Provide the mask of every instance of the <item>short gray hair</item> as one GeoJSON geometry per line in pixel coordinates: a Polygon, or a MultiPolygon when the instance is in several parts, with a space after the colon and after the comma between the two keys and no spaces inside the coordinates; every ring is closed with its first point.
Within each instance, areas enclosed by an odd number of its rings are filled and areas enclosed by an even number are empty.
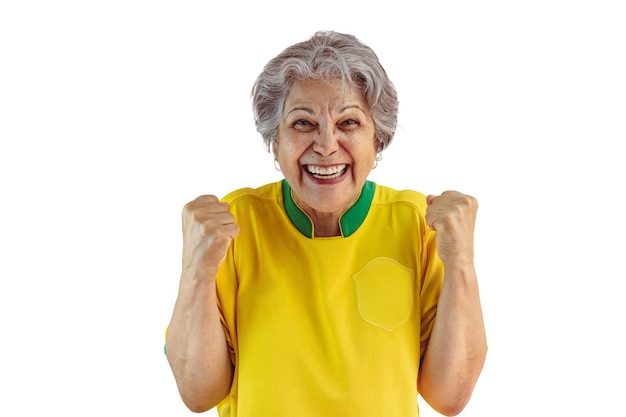
{"type": "Polygon", "coordinates": [[[292,45],[267,63],[255,82],[251,93],[253,112],[256,126],[269,150],[277,137],[285,100],[291,88],[300,81],[306,79],[321,79],[338,78],[342,80],[344,85],[357,87],[364,96],[375,124],[375,135],[377,142],[377,150],[381,151],[389,145],[395,133],[397,125],[398,102],[396,89],[388,77],[377,56],[373,50],[352,35],[328,31],[319,31],[306,41],[292,45]]]}

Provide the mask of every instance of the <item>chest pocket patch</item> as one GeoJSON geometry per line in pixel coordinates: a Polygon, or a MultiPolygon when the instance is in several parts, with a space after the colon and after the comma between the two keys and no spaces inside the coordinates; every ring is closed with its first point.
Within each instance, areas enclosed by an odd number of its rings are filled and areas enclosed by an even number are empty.
{"type": "Polygon", "coordinates": [[[361,316],[369,323],[390,331],[408,319],[412,305],[411,270],[406,268],[396,261],[390,258],[378,258],[371,261],[360,271],[353,276],[355,283],[359,309],[361,316]]]}

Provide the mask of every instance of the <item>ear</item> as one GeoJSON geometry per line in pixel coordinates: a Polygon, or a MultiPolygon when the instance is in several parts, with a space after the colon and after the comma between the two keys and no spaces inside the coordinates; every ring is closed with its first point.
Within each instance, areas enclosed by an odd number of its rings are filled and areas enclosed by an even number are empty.
{"type": "Polygon", "coordinates": [[[380,138],[376,137],[374,139],[374,143],[375,149],[377,154],[379,154],[383,151],[384,147],[383,143],[378,139],[380,138]]]}
{"type": "Polygon", "coordinates": [[[273,139],[270,144],[271,150],[271,151],[273,154],[275,159],[279,158],[278,157],[278,139],[277,137],[273,139]]]}

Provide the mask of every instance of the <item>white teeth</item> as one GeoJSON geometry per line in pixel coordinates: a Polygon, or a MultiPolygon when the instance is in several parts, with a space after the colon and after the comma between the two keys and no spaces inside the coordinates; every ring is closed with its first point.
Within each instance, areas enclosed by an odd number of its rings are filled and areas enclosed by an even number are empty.
{"type": "Polygon", "coordinates": [[[307,171],[315,177],[318,178],[332,179],[338,177],[343,174],[347,166],[346,164],[337,165],[328,167],[323,167],[315,165],[306,165],[307,171]]]}

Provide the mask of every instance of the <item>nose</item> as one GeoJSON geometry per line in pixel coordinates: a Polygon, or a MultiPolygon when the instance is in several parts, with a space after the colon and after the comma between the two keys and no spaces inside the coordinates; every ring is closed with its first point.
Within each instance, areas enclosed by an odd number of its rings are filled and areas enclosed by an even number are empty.
{"type": "Polygon", "coordinates": [[[336,126],[332,125],[328,125],[327,127],[321,128],[319,129],[314,141],[313,146],[313,150],[323,156],[329,156],[337,150],[339,146],[339,140],[338,133],[336,126]]]}

